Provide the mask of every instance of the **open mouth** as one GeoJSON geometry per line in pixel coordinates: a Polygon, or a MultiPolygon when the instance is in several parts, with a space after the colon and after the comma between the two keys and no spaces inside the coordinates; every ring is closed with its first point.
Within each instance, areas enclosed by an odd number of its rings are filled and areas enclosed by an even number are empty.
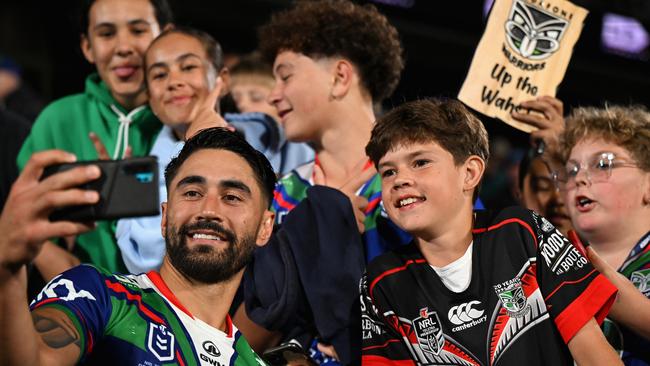
{"type": "Polygon", "coordinates": [[[120,67],[115,67],[113,70],[118,77],[123,78],[128,78],[134,75],[138,69],[138,67],[134,66],[118,66],[120,67]]]}
{"type": "Polygon", "coordinates": [[[426,197],[422,197],[408,196],[410,197],[405,197],[400,199],[396,202],[395,207],[400,208],[410,207],[411,206],[420,202],[426,201],[426,197]]]}
{"type": "Polygon", "coordinates": [[[278,115],[281,119],[292,111],[292,109],[284,109],[286,110],[278,111],[278,115]]]}
{"type": "Polygon", "coordinates": [[[587,197],[583,196],[578,196],[580,197],[576,197],[576,206],[580,209],[587,209],[591,207],[593,205],[594,201],[587,197]]]}
{"type": "Polygon", "coordinates": [[[199,222],[192,225],[185,226],[181,229],[181,233],[191,242],[203,244],[223,245],[223,243],[235,243],[236,238],[234,233],[218,224],[213,222],[199,222]]]}

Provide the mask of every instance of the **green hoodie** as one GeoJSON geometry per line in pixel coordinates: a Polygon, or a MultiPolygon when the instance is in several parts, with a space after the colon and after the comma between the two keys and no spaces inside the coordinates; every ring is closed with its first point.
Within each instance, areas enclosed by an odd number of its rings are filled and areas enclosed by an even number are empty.
{"type": "MultiPolygon", "coordinates": [[[[125,118],[129,113],[114,100],[105,84],[96,73],[86,78],[85,93],[65,97],[48,105],[35,121],[30,134],[22,147],[17,159],[18,166],[22,170],[32,154],[39,151],[57,148],[76,154],[78,161],[93,160],[99,158],[88,134],[93,131],[103,143],[111,156],[116,153],[118,158],[122,157],[124,143],[116,150],[117,142],[128,136],[128,144],[132,149],[132,156],[143,156],[148,154],[162,126],[147,105],[132,111],[130,129],[125,118]],[[121,119],[125,126],[120,130],[121,119]]],[[[97,223],[97,229],[79,236],[74,251],[81,261],[101,267],[111,272],[126,272],[115,240],[115,222],[103,221],[97,223]]]]}

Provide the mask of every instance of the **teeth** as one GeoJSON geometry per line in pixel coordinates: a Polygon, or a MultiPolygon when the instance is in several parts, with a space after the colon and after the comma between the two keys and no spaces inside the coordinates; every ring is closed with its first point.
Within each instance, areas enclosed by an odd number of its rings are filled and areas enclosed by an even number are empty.
{"type": "Polygon", "coordinates": [[[217,236],[213,235],[197,233],[195,234],[193,234],[192,238],[195,239],[200,239],[217,240],[221,240],[221,238],[217,236]]]}
{"type": "Polygon", "coordinates": [[[399,201],[399,203],[400,207],[401,207],[417,202],[417,199],[412,197],[411,198],[407,198],[399,201]]]}
{"type": "Polygon", "coordinates": [[[582,198],[578,201],[579,205],[583,206],[588,204],[592,202],[590,199],[586,198],[582,198]]]}

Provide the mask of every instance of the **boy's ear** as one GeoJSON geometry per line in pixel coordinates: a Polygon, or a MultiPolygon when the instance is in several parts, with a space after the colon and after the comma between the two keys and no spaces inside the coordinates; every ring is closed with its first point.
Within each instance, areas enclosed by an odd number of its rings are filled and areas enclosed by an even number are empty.
{"type": "Polygon", "coordinates": [[[463,182],[463,191],[472,191],[477,188],[482,178],[483,174],[485,170],[485,161],[478,156],[472,154],[466,161],[463,165],[464,174],[465,174],[463,182]]]}
{"type": "Polygon", "coordinates": [[[333,70],[333,74],[334,80],[330,94],[330,97],[335,100],[343,98],[349,91],[353,81],[355,75],[355,71],[354,66],[347,60],[343,59],[339,59],[335,61],[333,70]]]}
{"type": "Polygon", "coordinates": [[[94,64],[95,62],[93,53],[91,51],[91,46],[90,41],[87,36],[86,34],[82,34],[80,38],[80,47],[84,56],[89,63],[94,64]]]}

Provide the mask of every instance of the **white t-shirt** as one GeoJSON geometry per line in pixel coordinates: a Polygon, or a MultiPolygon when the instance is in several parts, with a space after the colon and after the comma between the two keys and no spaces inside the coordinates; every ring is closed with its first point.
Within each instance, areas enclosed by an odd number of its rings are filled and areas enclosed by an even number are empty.
{"type": "Polygon", "coordinates": [[[460,293],[467,289],[471,281],[472,261],[472,255],[473,241],[472,241],[463,256],[451,263],[443,267],[438,267],[431,265],[433,269],[439,276],[445,286],[455,293],[460,293]]]}

